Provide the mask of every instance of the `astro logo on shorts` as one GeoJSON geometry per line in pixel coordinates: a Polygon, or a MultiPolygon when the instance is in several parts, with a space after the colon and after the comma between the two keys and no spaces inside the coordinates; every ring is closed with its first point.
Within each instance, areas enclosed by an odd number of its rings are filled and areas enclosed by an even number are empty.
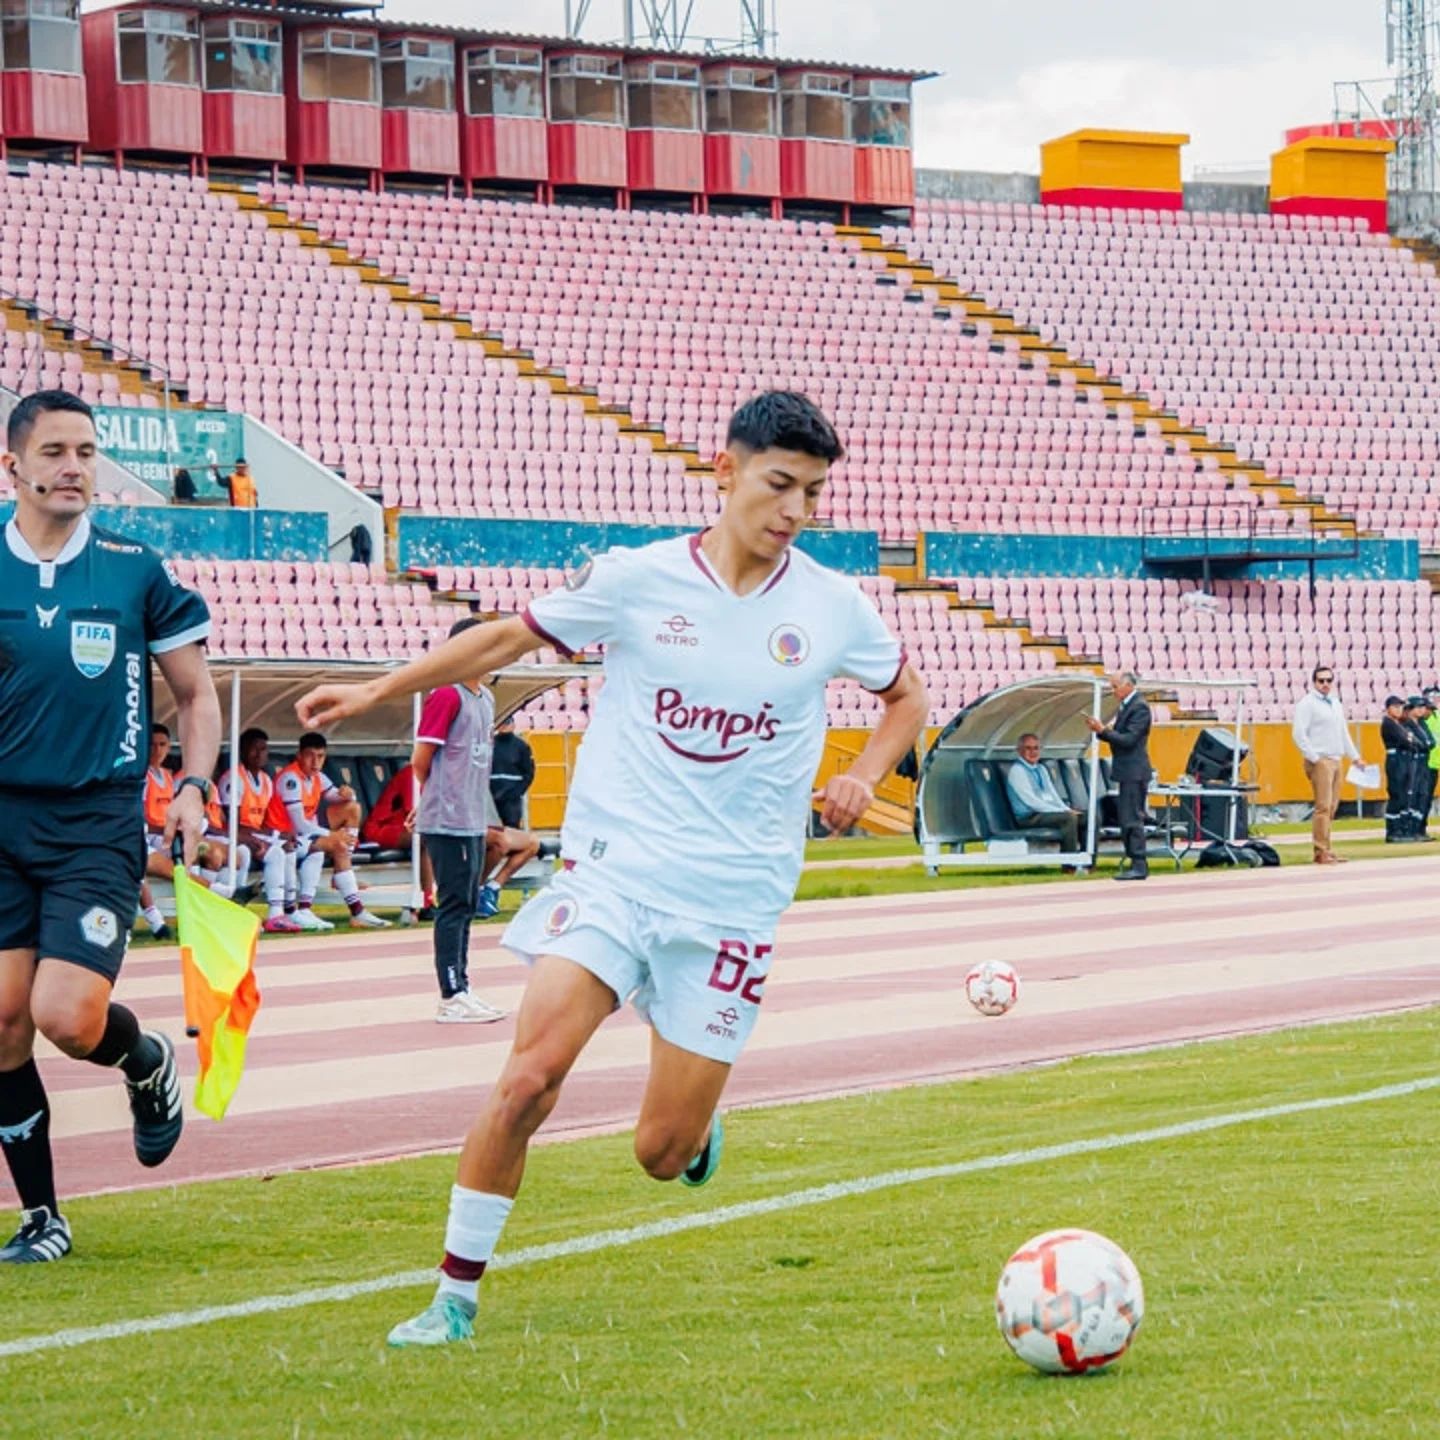
{"type": "Polygon", "coordinates": [[[104,949],[110,949],[114,944],[119,932],[117,917],[112,911],[100,906],[93,906],[80,917],[80,927],[85,940],[92,945],[104,949]]]}
{"type": "Polygon", "coordinates": [[[107,670],[113,659],[116,647],[116,627],[114,623],[76,620],[71,623],[71,657],[78,671],[87,679],[97,678],[107,670]]]}

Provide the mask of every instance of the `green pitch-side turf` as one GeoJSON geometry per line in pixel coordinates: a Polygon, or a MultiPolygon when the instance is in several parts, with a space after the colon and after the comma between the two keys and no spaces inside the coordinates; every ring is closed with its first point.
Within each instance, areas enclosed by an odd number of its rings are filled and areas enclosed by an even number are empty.
{"type": "MultiPolygon", "coordinates": [[[[1433,1302],[1440,1265],[1440,1092],[1431,1091],[1114,1150],[926,1182],[487,1276],[476,1343],[437,1353],[387,1351],[386,1329],[427,1302],[430,1287],[0,1361],[0,1433],[7,1437],[535,1437],[963,1437],[967,1440],[1237,1440],[1241,1437],[1433,1436],[1440,1425],[1440,1308],[1433,1302]],[[1072,1223],[1103,1231],[1130,1251],[1145,1279],[1149,1311],[1135,1348],[1112,1373],[1081,1379],[1039,1378],[1012,1357],[994,1327],[992,1291],[1007,1254],[1035,1232],[1072,1223]]],[[[1440,1073],[1440,1014],[1418,1014],[1033,1069],[984,1079],[731,1115],[724,1169],[703,1192],[656,1185],[637,1172],[624,1135],[538,1148],[506,1242],[509,1250],[916,1165],[939,1164],[1381,1086],[1440,1073]]],[[[63,1263],[0,1273],[0,1339],[386,1275],[436,1260],[453,1160],[435,1159],[99,1198],[70,1204],[77,1253],[63,1263]]]]}

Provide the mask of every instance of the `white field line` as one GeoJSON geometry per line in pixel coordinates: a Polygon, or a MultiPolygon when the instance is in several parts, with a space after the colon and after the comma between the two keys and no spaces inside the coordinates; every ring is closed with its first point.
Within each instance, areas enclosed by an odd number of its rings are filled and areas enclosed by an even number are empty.
{"type": "MultiPolygon", "coordinates": [[[[898,1170],[808,1188],[701,1212],[519,1249],[496,1257],[490,1269],[507,1269],[598,1252],[899,1187],[1185,1137],[1288,1116],[1376,1102],[1440,1088],[1440,1074],[1355,1092],[1203,1117],[1152,1128],[1006,1152],[951,1163],[898,1170]]],[[[148,1334],[187,1329],[214,1323],[346,1301],[373,1294],[435,1283],[434,1267],[394,1273],[366,1280],[241,1301],[52,1332],[0,1342],[0,1359],[148,1334]]]]}

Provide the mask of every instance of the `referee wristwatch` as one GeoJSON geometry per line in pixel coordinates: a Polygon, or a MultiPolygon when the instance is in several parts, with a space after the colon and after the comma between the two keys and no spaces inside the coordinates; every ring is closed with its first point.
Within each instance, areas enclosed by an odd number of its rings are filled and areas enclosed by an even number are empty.
{"type": "Polygon", "coordinates": [[[214,787],[213,782],[200,776],[192,775],[187,775],[178,782],[174,793],[176,797],[187,787],[198,788],[201,792],[203,801],[208,804],[213,797],[214,787]]]}

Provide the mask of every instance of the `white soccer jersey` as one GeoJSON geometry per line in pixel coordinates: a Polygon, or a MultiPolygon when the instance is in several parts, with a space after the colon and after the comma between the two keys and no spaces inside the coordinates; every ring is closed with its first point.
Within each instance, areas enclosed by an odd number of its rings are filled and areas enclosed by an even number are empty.
{"type": "Polygon", "coordinates": [[[605,879],[616,891],[657,910],[758,932],[773,924],[792,899],[803,860],[806,815],[826,733],[826,683],[844,675],[877,692],[891,687],[905,662],[903,651],[855,581],[823,567],[799,551],[787,551],[772,577],[754,592],[738,597],[715,575],[695,535],[598,555],[560,588],[536,600],[524,614],[532,629],[564,652],[605,644],[605,685],[596,699],[572,783],[562,835],[563,857],[605,879]]]}

